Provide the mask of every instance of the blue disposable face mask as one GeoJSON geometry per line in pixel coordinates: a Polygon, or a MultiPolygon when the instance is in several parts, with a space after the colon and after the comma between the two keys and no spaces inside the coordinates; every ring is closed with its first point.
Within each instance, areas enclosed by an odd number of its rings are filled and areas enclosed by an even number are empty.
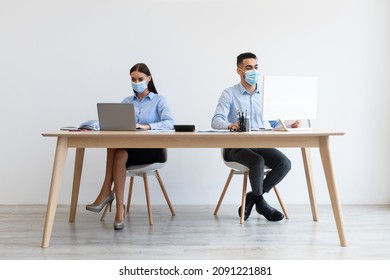
{"type": "Polygon", "coordinates": [[[257,70],[250,70],[245,72],[245,80],[249,85],[253,85],[257,83],[259,78],[260,74],[257,70]]]}
{"type": "Polygon", "coordinates": [[[137,93],[141,93],[144,92],[147,87],[147,85],[146,81],[142,81],[138,83],[136,83],[132,82],[132,86],[133,90],[137,93]]]}

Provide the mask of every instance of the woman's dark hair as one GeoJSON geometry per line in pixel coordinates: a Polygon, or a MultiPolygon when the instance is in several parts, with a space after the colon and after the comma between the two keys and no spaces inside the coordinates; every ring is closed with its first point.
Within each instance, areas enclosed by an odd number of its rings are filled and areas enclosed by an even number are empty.
{"type": "MultiPolygon", "coordinates": [[[[149,69],[146,64],[142,63],[136,63],[130,70],[130,74],[135,71],[137,71],[143,73],[148,76],[151,76],[151,79],[149,83],[148,82],[148,87],[149,91],[154,93],[158,94],[158,93],[154,84],[153,78],[149,69]]],[[[134,92],[136,93],[135,90],[134,92]]]]}

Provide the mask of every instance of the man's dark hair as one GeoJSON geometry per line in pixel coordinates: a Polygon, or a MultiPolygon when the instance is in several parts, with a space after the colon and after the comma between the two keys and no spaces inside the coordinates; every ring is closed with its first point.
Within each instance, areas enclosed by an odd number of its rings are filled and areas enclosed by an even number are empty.
{"type": "Polygon", "coordinates": [[[250,52],[245,52],[247,53],[243,53],[237,56],[237,66],[238,66],[243,63],[244,58],[245,59],[252,58],[257,60],[257,59],[256,55],[250,52]]]}

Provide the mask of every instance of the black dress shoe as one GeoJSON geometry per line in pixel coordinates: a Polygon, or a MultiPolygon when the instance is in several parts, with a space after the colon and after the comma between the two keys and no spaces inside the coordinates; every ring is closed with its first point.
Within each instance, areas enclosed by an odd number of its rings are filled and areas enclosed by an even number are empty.
{"type": "Polygon", "coordinates": [[[264,216],[267,220],[272,221],[279,221],[283,219],[284,218],[284,214],[272,207],[266,202],[264,198],[256,200],[256,210],[259,214],[264,216]]]}
{"type": "MultiPolygon", "coordinates": [[[[246,195],[245,209],[244,212],[244,220],[247,220],[249,217],[251,213],[253,207],[256,202],[256,197],[252,192],[248,192],[246,195]]],[[[243,206],[240,206],[238,210],[238,214],[241,218],[241,207],[243,206]]]]}

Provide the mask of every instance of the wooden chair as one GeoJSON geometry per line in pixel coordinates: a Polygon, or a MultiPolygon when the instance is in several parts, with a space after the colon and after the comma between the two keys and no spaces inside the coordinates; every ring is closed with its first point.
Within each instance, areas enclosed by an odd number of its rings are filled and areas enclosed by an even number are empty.
{"type": "MultiPolygon", "coordinates": [[[[130,210],[132,193],[133,189],[134,182],[134,178],[137,176],[143,178],[146,198],[147,208],[149,220],[149,224],[152,225],[153,223],[153,218],[150,201],[150,196],[148,180],[148,176],[153,175],[157,178],[159,184],[164,196],[170,210],[172,216],[175,216],[175,213],[167,193],[161,178],[158,170],[162,168],[165,165],[167,157],[167,152],[164,148],[164,152],[165,162],[159,162],[148,164],[130,166],[127,170],[127,176],[130,176],[130,180],[129,189],[126,212],[129,214],[130,210]]],[[[105,208],[100,221],[103,221],[106,214],[109,208],[108,204],[105,208]]]]}
{"type": "MultiPolygon", "coordinates": [[[[231,178],[232,180],[233,175],[242,175],[244,176],[243,180],[242,199],[241,203],[242,207],[241,206],[240,223],[243,224],[244,222],[244,215],[246,199],[247,185],[249,168],[237,162],[226,161],[223,159],[226,166],[231,168],[229,175],[226,182],[223,190],[216,207],[213,215],[217,215],[218,212],[221,205],[226,192],[230,184],[231,178]]],[[[275,185],[274,190],[278,200],[286,219],[288,219],[288,214],[282,200],[277,187],[275,185]]],[[[264,175],[266,176],[271,170],[270,168],[266,166],[264,175]]],[[[223,157],[223,148],[222,151],[222,159],[223,157]]]]}

